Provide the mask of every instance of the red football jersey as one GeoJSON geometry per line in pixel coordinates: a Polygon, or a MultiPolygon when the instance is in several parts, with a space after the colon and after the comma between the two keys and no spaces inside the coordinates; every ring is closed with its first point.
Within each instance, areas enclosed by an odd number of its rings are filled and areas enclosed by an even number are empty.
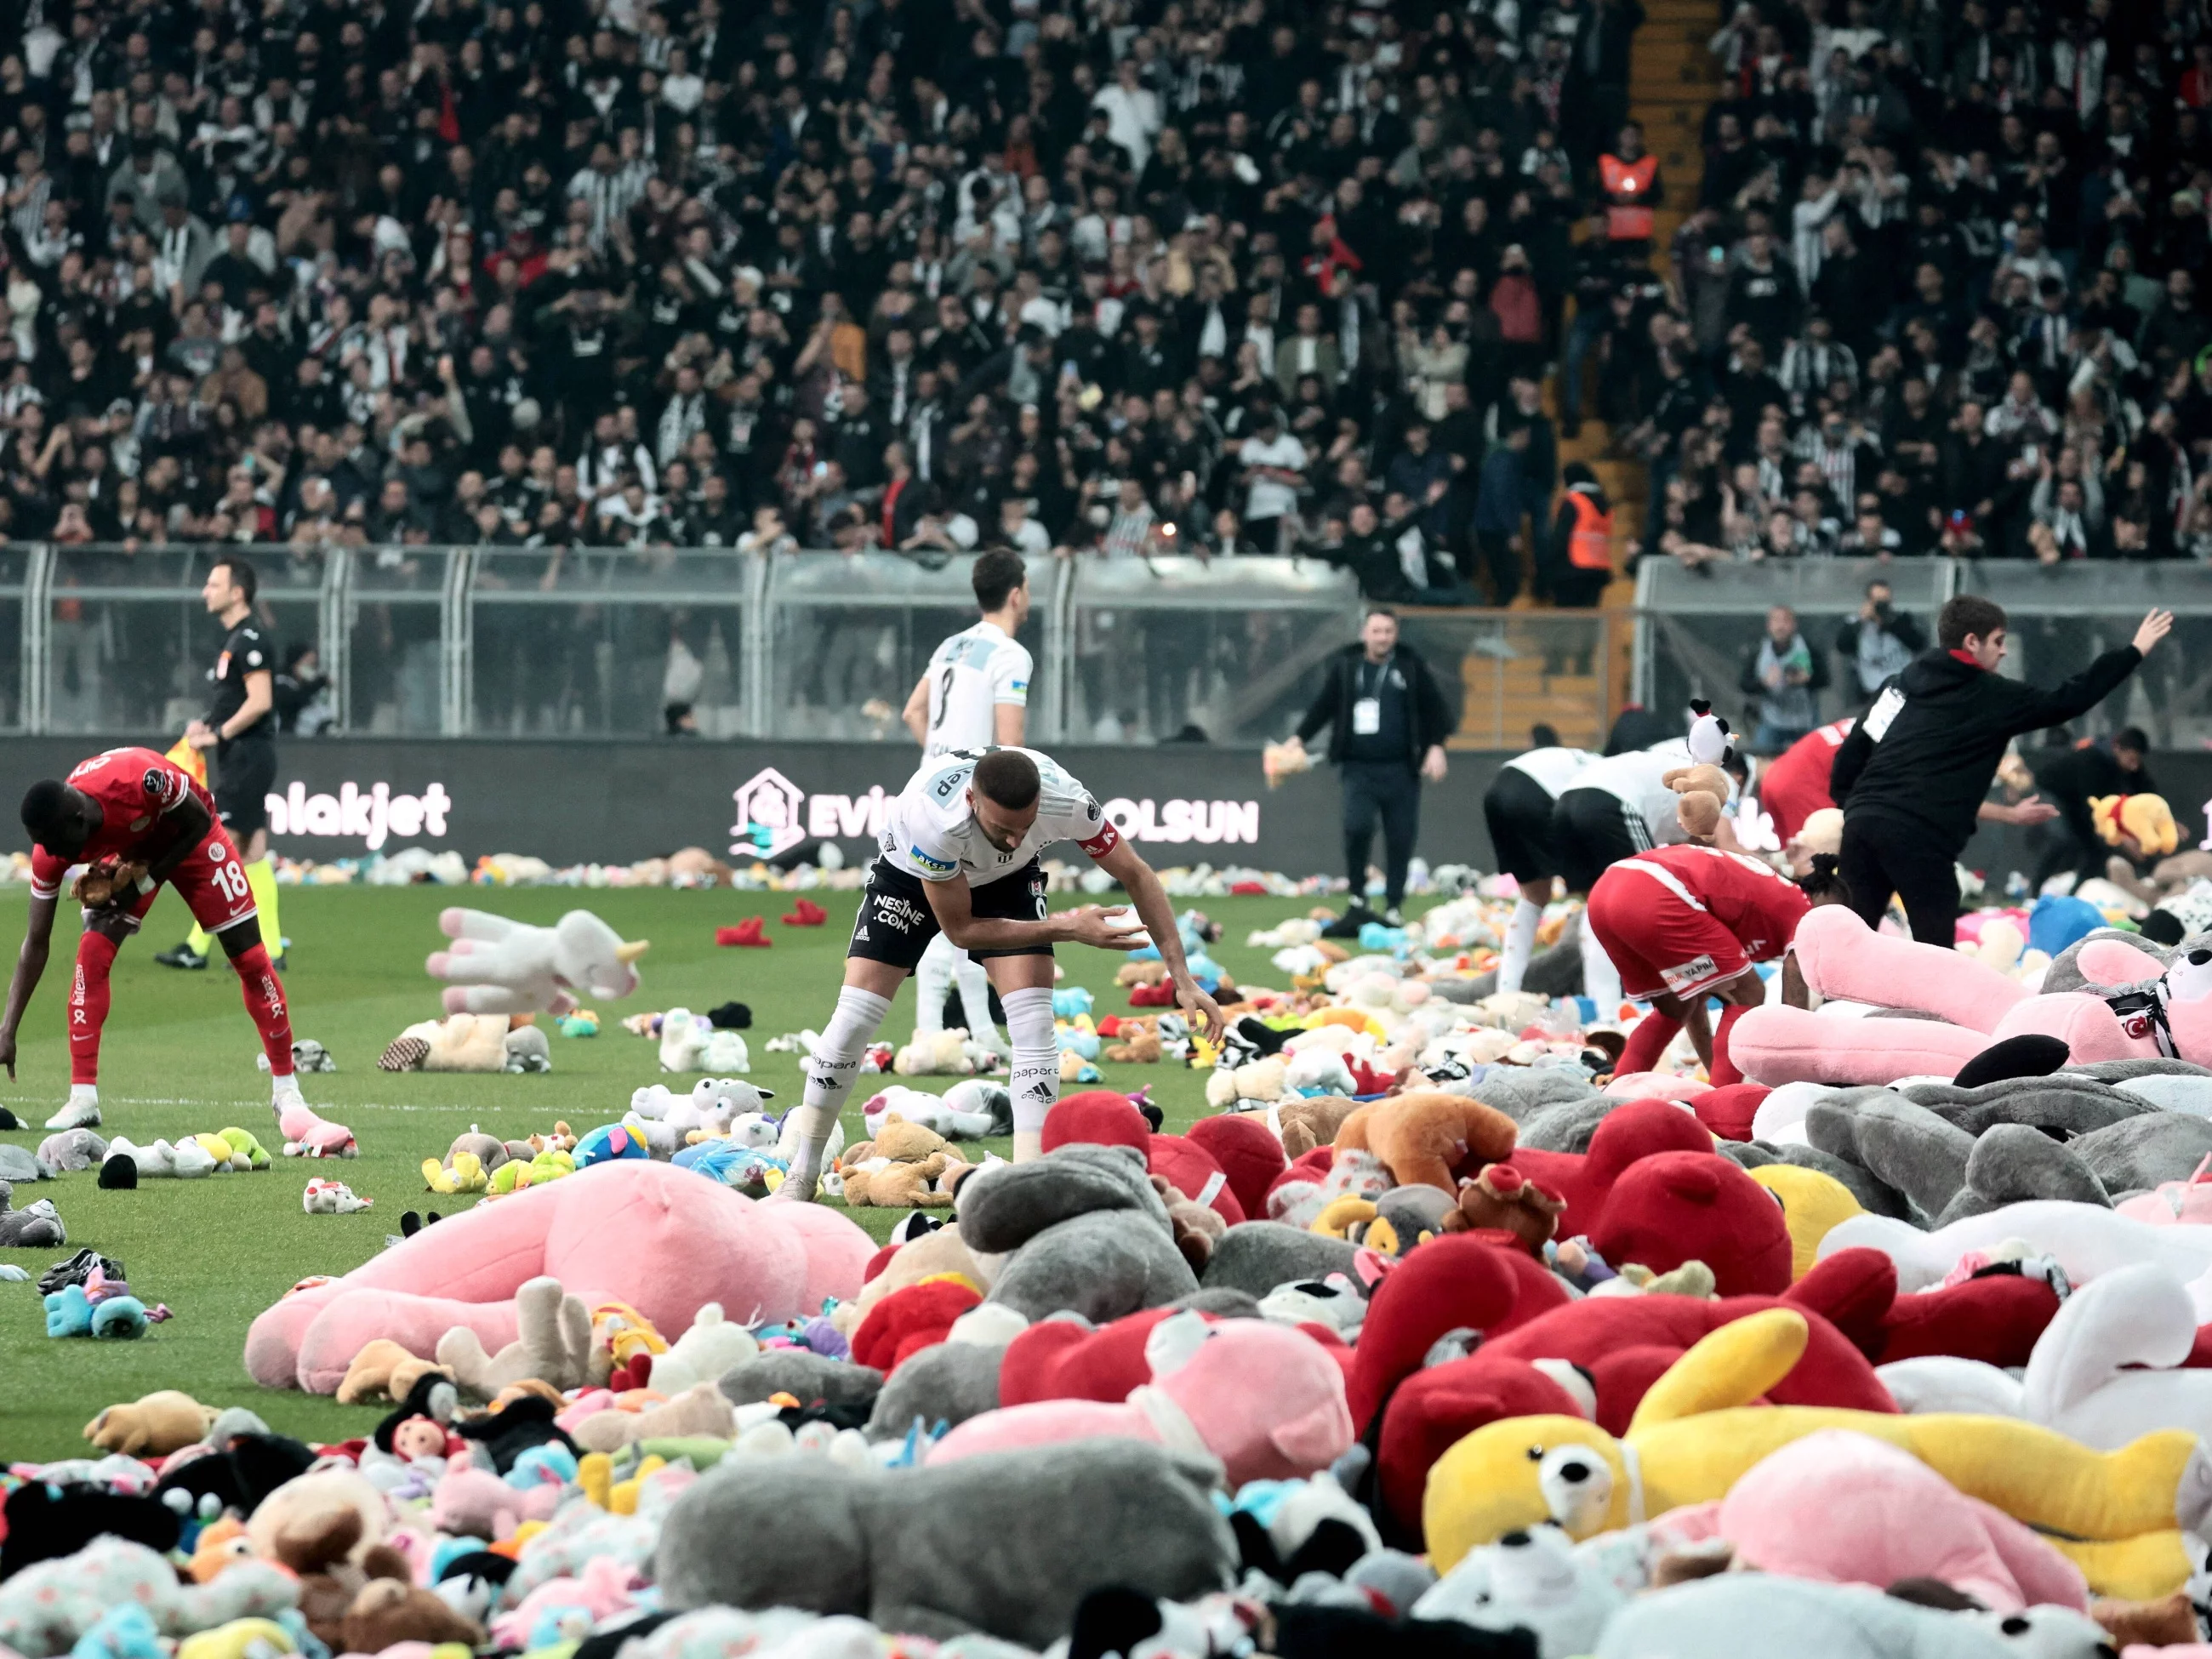
{"type": "MultiPolygon", "coordinates": [[[[175,764],[149,748],[127,747],[112,750],[82,762],[66,776],[68,785],[98,801],[103,815],[102,825],[74,858],[66,858],[34,846],[32,857],[32,889],[35,897],[56,897],[66,871],[75,863],[92,863],[111,855],[130,860],[151,840],[155,824],[190,795],[197,795],[215,822],[215,806],[209,795],[175,764]]],[[[165,840],[154,851],[167,850],[165,840]]]]}
{"type": "Polygon", "coordinates": [[[1791,881],[1755,858],[1694,843],[1644,851],[1614,866],[1650,866],[1653,879],[1680,898],[1706,912],[1739,940],[1750,961],[1769,960],[1781,954],[1809,906],[1802,891],[1791,881]]]}
{"type": "Polygon", "coordinates": [[[1835,754],[1852,729],[1856,720],[1848,717],[1819,727],[1795,743],[1764,770],[1757,791],[1759,804],[1771,817],[1776,835],[1785,846],[1814,811],[1834,805],[1829,792],[1829,781],[1835,754]]]}

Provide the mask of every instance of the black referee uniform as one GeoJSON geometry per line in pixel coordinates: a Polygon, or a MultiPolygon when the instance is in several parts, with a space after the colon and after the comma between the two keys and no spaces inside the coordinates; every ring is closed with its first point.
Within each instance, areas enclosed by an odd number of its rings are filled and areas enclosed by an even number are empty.
{"type": "MultiPolygon", "coordinates": [[[[239,847],[241,858],[250,858],[249,842],[255,833],[267,828],[266,799],[276,780],[276,715],[273,707],[252,725],[218,743],[215,750],[214,793],[220,819],[239,847]]],[[[209,677],[215,689],[206,722],[219,733],[246,701],[246,676],[255,672],[275,672],[273,649],[251,615],[231,630],[209,677]]]]}

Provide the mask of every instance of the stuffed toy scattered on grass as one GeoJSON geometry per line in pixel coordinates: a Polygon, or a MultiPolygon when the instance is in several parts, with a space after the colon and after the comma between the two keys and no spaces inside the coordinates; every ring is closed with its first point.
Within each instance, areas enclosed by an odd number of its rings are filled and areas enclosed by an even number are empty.
{"type": "Polygon", "coordinates": [[[639,983],[634,964],[647,948],[644,941],[625,942],[602,921],[585,910],[570,911],[553,927],[535,927],[476,910],[452,907],[441,913],[439,927],[453,945],[430,956],[425,966],[431,977],[448,981],[442,1000],[448,1013],[509,1014],[535,1011],[559,1016],[580,1006],[579,993],[609,1000],[631,995],[639,983]]]}
{"type": "Polygon", "coordinates": [[[83,1437],[100,1449],[135,1457],[161,1457],[202,1441],[214,1424],[219,1413],[177,1390],[162,1390],[143,1396],[136,1401],[112,1406],[102,1410],[83,1430],[83,1437]]]}
{"type": "Polygon", "coordinates": [[[520,1073],[550,1070],[550,1049],[544,1032],[533,1024],[531,1014],[457,1013],[409,1026],[384,1049],[376,1064],[386,1072],[421,1071],[436,1073],[520,1073]]]}

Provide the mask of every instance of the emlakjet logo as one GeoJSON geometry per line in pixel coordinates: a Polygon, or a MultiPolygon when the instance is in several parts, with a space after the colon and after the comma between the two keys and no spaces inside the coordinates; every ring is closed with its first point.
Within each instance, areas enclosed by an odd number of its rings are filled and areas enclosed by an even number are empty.
{"type": "MultiPolygon", "coordinates": [[[[733,857],[774,858],[808,840],[874,839],[881,837],[893,797],[878,784],[859,794],[803,791],[776,769],[764,767],[732,791],[735,811],[729,851],[733,857]]],[[[1125,838],[1146,843],[1256,844],[1260,833],[1260,804],[1256,799],[1138,799],[1115,797],[1103,802],[1103,814],[1125,838]]]]}
{"type": "Polygon", "coordinates": [[[421,794],[395,793],[388,783],[379,781],[365,787],[349,781],[341,785],[338,793],[308,793],[304,784],[295,780],[283,794],[270,793],[264,799],[271,837],[291,836],[359,840],[369,852],[380,849],[390,839],[444,838],[453,801],[441,782],[431,781],[421,794]]]}

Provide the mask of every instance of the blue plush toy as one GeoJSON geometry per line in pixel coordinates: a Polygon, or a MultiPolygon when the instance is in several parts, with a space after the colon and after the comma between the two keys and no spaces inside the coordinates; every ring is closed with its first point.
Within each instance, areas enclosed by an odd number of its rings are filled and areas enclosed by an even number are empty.
{"type": "Polygon", "coordinates": [[[1095,1001],[1093,994],[1088,988],[1074,987],[1054,990],[1052,994],[1052,1011],[1055,1019],[1072,1019],[1092,1012],[1095,1001]]]}
{"type": "Polygon", "coordinates": [[[2028,918],[2028,946],[2055,957],[2089,933],[2108,925],[2102,911],[2090,902],[2075,896],[2053,895],[2039,898],[2028,918]]]}
{"type": "Polygon", "coordinates": [[[621,1158],[644,1158],[649,1156],[646,1144],[623,1124],[602,1125],[581,1137],[572,1154],[578,1170],[621,1158]]]}
{"type": "Polygon", "coordinates": [[[143,1303],[135,1297],[119,1295],[105,1297],[91,1307],[90,1335],[99,1339],[131,1340],[143,1336],[149,1324],[148,1312],[143,1303]]]}
{"type": "Polygon", "coordinates": [[[82,1285],[70,1285],[45,1297],[46,1334],[53,1339],[90,1335],[92,1328],[92,1305],[82,1285]]]}

